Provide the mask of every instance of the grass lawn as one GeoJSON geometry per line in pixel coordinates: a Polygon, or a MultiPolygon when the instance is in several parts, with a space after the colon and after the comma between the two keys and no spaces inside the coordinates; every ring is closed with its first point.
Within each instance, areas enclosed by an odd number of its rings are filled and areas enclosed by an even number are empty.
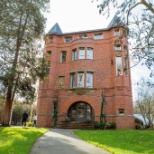
{"type": "Polygon", "coordinates": [[[28,128],[18,127],[20,128],[14,127],[0,127],[0,154],[28,154],[30,151],[33,145],[37,139],[38,138],[50,129],[40,128],[28,128]]]}
{"type": "Polygon", "coordinates": [[[80,137],[82,139],[88,142],[104,149],[114,154],[154,154],[154,131],[152,130],[82,130],[80,131],[74,131],[74,133],[80,137]]]}

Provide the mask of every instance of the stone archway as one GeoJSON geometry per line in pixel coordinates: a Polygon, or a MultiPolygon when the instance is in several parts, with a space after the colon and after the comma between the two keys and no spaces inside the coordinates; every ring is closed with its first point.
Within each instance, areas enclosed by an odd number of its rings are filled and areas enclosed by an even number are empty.
{"type": "Polygon", "coordinates": [[[92,121],[93,117],[93,110],[91,106],[91,105],[88,104],[88,103],[80,101],[81,102],[77,102],[71,105],[68,111],[68,114],[67,114],[69,118],[70,121],[87,122],[88,122],[92,121]]]}

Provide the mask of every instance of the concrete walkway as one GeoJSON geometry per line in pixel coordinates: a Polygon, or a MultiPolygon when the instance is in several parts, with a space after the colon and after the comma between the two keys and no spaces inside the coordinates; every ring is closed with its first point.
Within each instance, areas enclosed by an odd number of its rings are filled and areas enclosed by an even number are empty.
{"type": "Polygon", "coordinates": [[[41,137],[40,137],[34,145],[31,151],[30,150],[30,154],[110,154],[110,153],[92,145],[80,139],[75,135],[73,134],[73,130],[67,129],[52,129],[52,130],[46,133],[41,137]]]}

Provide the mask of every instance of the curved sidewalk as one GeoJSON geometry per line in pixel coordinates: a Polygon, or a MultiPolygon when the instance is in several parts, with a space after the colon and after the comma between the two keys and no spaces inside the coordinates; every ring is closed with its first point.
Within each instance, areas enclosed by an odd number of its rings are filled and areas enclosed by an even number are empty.
{"type": "Polygon", "coordinates": [[[31,151],[30,150],[30,154],[110,154],[109,152],[105,151],[102,149],[92,145],[80,139],[75,135],[74,136],[73,130],[67,129],[52,129],[52,130],[46,133],[41,137],[40,137],[34,145],[31,151]]]}

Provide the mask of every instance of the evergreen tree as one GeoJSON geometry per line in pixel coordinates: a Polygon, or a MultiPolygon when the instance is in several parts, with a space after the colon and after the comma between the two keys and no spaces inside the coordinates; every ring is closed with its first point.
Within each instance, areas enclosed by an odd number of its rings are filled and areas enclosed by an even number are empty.
{"type": "Polygon", "coordinates": [[[45,19],[43,15],[43,11],[46,11],[50,0],[39,0],[35,1],[31,0],[1,0],[0,3],[0,63],[0,87],[6,97],[5,105],[3,114],[2,119],[2,125],[9,125],[9,121],[10,119],[12,106],[15,96],[19,97],[23,97],[27,100],[31,102],[34,97],[35,89],[34,85],[38,76],[41,80],[45,78],[47,74],[46,69],[48,66],[48,64],[43,57],[42,59],[40,53],[42,49],[39,39],[40,40],[44,32],[45,19]]]}

